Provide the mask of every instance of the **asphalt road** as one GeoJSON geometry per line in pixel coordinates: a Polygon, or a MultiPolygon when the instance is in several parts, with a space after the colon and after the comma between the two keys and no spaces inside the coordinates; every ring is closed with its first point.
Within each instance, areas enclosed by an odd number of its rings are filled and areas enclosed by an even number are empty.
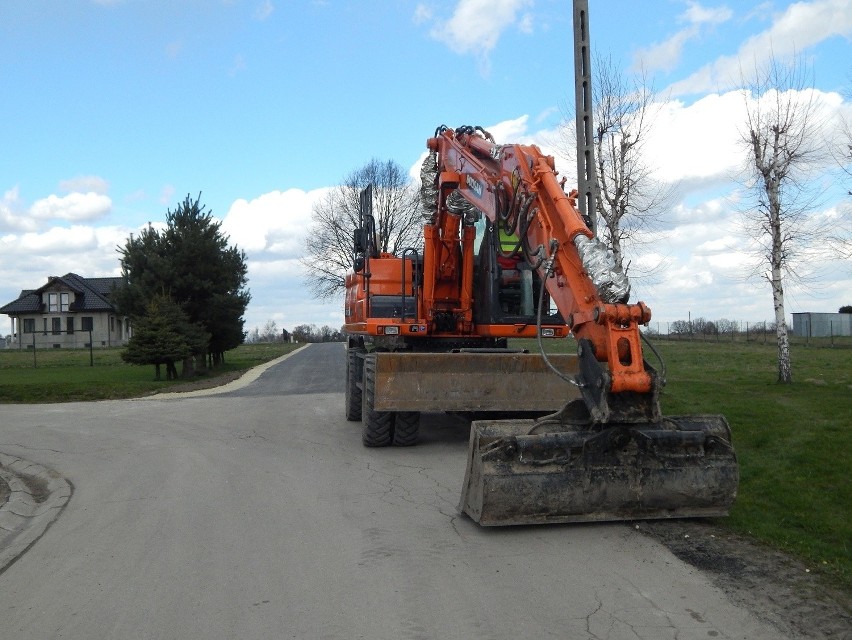
{"type": "Polygon", "coordinates": [[[75,488],[65,509],[43,536],[0,575],[0,637],[22,639],[361,638],[370,639],[579,638],[634,639],[779,638],[778,634],[751,613],[735,607],[705,576],[626,524],[605,524],[483,529],[455,511],[464,472],[468,425],[454,417],[426,416],[420,446],[368,451],[360,444],[360,424],[345,421],[343,410],[344,355],[341,344],[312,345],[264,372],[248,386],[213,395],[53,405],[0,405],[0,452],[25,458],[61,473],[75,488]]]}

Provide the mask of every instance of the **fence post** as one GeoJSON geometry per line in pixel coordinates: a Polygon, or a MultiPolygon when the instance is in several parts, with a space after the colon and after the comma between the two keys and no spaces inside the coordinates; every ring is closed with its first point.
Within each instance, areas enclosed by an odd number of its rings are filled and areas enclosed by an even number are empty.
{"type": "Polygon", "coordinates": [[[90,367],[93,367],[93,347],[92,330],[89,330],[89,338],[90,360],[90,367]]]}
{"type": "Polygon", "coordinates": [[[36,335],[34,331],[32,335],[33,349],[33,367],[37,369],[36,350],[36,335]]]}

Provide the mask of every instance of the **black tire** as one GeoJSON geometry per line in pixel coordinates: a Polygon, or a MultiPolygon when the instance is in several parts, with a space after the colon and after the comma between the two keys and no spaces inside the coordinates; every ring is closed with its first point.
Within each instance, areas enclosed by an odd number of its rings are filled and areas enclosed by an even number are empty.
{"type": "Polygon", "coordinates": [[[373,411],[375,392],[375,355],[368,355],[364,358],[362,409],[362,443],[368,447],[383,447],[388,446],[392,443],[394,430],[394,412],[373,411]]]}
{"type": "Polygon", "coordinates": [[[392,444],[395,446],[412,446],[416,444],[418,439],[420,412],[397,412],[395,418],[392,444]]]}
{"type": "Polygon", "coordinates": [[[363,368],[363,358],[358,355],[363,355],[363,351],[353,348],[347,348],[347,363],[345,405],[347,421],[360,421],[362,418],[362,397],[361,380],[363,368]]]}

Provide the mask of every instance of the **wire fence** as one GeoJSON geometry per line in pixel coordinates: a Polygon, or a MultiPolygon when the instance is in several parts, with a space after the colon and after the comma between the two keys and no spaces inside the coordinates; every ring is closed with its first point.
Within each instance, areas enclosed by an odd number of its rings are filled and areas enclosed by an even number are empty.
{"type": "Polygon", "coordinates": [[[0,340],[0,345],[5,345],[7,349],[28,352],[32,357],[32,366],[37,368],[39,359],[38,353],[50,350],[81,350],[85,349],[88,354],[89,365],[94,367],[93,344],[93,332],[89,330],[68,331],[55,329],[50,331],[25,333],[20,336],[20,343],[15,343],[10,340],[0,340]]]}
{"type": "MultiPolygon", "coordinates": [[[[659,339],[677,341],[733,342],[776,345],[776,323],[767,321],[757,322],[741,322],[724,319],[712,321],[699,318],[694,320],[667,322],[652,322],[642,330],[648,335],[659,339]]],[[[814,347],[835,347],[852,348],[852,335],[844,331],[844,326],[839,323],[829,323],[826,330],[819,335],[800,335],[793,331],[792,327],[788,325],[788,336],[791,345],[814,347]]]]}

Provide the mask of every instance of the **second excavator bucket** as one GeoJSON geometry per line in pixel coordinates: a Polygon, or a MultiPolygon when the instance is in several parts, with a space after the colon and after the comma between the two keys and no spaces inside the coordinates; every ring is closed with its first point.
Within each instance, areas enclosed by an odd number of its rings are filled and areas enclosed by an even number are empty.
{"type": "Polygon", "coordinates": [[[505,420],[474,422],[471,429],[470,446],[460,509],[482,526],[725,516],[736,496],[739,469],[731,443],[730,428],[724,417],[715,415],[666,417],[657,423],[595,425],[561,421],[505,420]]]}

